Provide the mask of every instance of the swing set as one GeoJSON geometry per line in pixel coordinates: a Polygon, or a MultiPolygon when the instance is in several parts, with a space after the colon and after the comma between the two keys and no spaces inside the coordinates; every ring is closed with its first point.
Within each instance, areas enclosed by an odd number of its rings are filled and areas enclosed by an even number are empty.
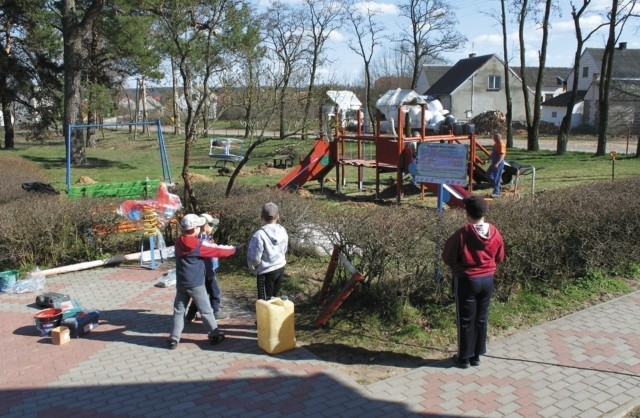
{"type": "Polygon", "coordinates": [[[154,121],[128,122],[120,122],[96,124],[71,124],[66,126],[65,133],[66,155],[66,186],[68,196],[72,198],[83,197],[107,197],[146,198],[153,195],[159,188],[160,180],[151,180],[147,179],[140,181],[85,185],[71,185],[71,134],[74,129],[96,128],[126,126],[156,125],[163,179],[165,183],[172,185],[173,181],[167,155],[163,132],[160,120],[154,121]]]}

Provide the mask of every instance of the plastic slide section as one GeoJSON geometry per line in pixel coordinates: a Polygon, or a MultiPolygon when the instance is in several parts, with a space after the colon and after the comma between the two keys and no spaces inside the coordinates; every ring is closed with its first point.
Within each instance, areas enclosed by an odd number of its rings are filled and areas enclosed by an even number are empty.
{"type": "MultiPolygon", "coordinates": [[[[443,184],[443,202],[451,207],[455,207],[464,208],[463,199],[471,195],[464,187],[455,185],[451,185],[443,184]]],[[[438,194],[439,185],[435,183],[423,183],[428,190],[437,196],[438,194]]]]}
{"type": "Polygon", "coordinates": [[[312,149],[306,157],[283,178],[280,181],[277,185],[278,188],[283,189],[300,187],[309,181],[321,179],[325,175],[335,166],[335,162],[331,160],[330,151],[331,143],[323,140],[317,140],[312,149]]]}

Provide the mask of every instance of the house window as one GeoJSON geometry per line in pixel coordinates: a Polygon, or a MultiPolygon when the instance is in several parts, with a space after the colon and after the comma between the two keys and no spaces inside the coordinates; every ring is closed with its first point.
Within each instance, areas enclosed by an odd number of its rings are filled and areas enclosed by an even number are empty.
{"type": "Polygon", "coordinates": [[[544,101],[545,101],[549,100],[553,98],[553,94],[551,93],[546,93],[544,96],[544,101]]]}
{"type": "Polygon", "coordinates": [[[501,88],[501,76],[492,75],[488,77],[488,90],[500,90],[501,88]]]}
{"type": "Polygon", "coordinates": [[[589,67],[583,67],[582,76],[584,78],[588,77],[589,75],[589,67]]]}
{"type": "Polygon", "coordinates": [[[557,111],[552,111],[551,115],[553,118],[557,118],[557,111]]]}

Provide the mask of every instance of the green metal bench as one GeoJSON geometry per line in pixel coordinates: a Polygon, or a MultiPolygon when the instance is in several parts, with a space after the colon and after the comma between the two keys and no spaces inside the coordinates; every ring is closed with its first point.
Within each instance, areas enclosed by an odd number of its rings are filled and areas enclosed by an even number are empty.
{"type": "Polygon", "coordinates": [[[149,198],[154,197],[159,187],[160,180],[145,180],[143,181],[112,183],[71,186],[68,193],[70,198],[89,197],[111,197],[134,198],[149,198]]]}

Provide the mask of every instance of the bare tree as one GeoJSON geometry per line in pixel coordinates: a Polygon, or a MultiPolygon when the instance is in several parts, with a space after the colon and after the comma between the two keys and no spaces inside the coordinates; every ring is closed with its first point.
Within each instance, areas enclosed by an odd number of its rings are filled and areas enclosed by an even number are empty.
{"type": "Polygon", "coordinates": [[[609,115],[609,105],[610,101],[609,97],[614,61],[615,47],[627,21],[630,17],[634,17],[634,11],[636,4],[636,0],[631,0],[623,4],[618,0],[612,0],[608,24],[609,29],[607,40],[602,59],[599,85],[598,100],[598,141],[596,155],[605,155],[606,151],[608,123],[609,115]]]}
{"type": "Polygon", "coordinates": [[[441,53],[455,51],[466,42],[466,38],[460,33],[454,29],[458,22],[449,5],[442,0],[407,0],[408,3],[399,5],[400,15],[409,20],[409,28],[403,30],[403,35],[399,42],[403,45],[402,50],[410,54],[413,69],[412,74],[411,88],[415,89],[421,68],[431,61],[442,59],[441,53]]]}
{"type": "Polygon", "coordinates": [[[174,59],[181,78],[185,107],[184,133],[185,137],[183,164],[181,176],[184,182],[184,207],[198,212],[198,203],[192,186],[190,173],[191,151],[197,139],[197,125],[202,117],[202,111],[210,97],[209,81],[215,72],[222,71],[224,63],[223,55],[229,39],[233,39],[235,30],[240,28],[234,24],[243,19],[232,0],[223,0],[203,5],[199,0],[178,0],[167,3],[160,2],[152,9],[158,17],[158,34],[164,38],[167,52],[174,59]]]}
{"type": "Polygon", "coordinates": [[[503,37],[503,44],[504,76],[506,107],[506,133],[507,147],[509,148],[513,147],[513,129],[512,125],[513,113],[513,108],[510,85],[510,73],[508,49],[507,24],[507,17],[505,5],[505,0],[501,0],[501,13],[500,21],[503,37]]]}
{"type": "Polygon", "coordinates": [[[316,102],[317,97],[314,94],[318,69],[327,61],[325,54],[325,44],[330,35],[342,25],[344,17],[342,10],[344,6],[341,1],[325,0],[304,0],[309,10],[310,24],[307,33],[310,45],[309,64],[309,78],[306,101],[303,119],[303,140],[306,136],[308,121],[310,115],[312,103],[316,102]]]}
{"type": "Polygon", "coordinates": [[[349,48],[362,58],[364,66],[364,81],[366,113],[369,122],[374,129],[375,124],[370,123],[375,119],[374,117],[371,93],[372,84],[371,77],[371,65],[374,52],[381,44],[383,38],[381,25],[375,21],[375,17],[379,14],[370,4],[356,3],[352,0],[347,5],[346,10],[347,18],[350,25],[350,31],[353,36],[348,43],[349,48]]]}
{"type": "Polygon", "coordinates": [[[588,10],[592,0],[584,0],[579,9],[575,5],[571,4],[572,11],[571,13],[575,31],[576,43],[576,48],[574,53],[573,72],[573,78],[571,87],[569,91],[569,98],[566,107],[565,114],[561,122],[558,133],[556,151],[558,155],[562,155],[566,153],[568,140],[571,127],[571,120],[575,104],[577,100],[578,88],[579,81],[578,76],[581,63],[582,50],[586,41],[595,33],[605,25],[603,24],[599,25],[583,36],[580,20],[588,10]]]}
{"type": "Polygon", "coordinates": [[[267,12],[266,35],[268,43],[268,48],[274,56],[277,64],[273,71],[275,84],[279,94],[279,104],[278,108],[279,120],[279,134],[281,139],[286,136],[286,104],[293,80],[302,69],[302,65],[308,57],[309,52],[304,41],[305,32],[308,28],[305,16],[298,10],[279,2],[274,2],[267,12]]]}
{"type": "Polygon", "coordinates": [[[552,6],[552,0],[543,0],[544,11],[542,20],[538,23],[542,30],[542,39],[538,56],[538,72],[535,86],[533,114],[531,111],[529,87],[526,78],[526,52],[524,36],[526,24],[528,20],[527,17],[531,14],[535,15],[535,4],[530,4],[528,0],[520,0],[518,21],[519,21],[520,61],[522,83],[522,87],[525,105],[525,109],[527,129],[527,150],[531,151],[535,151],[539,150],[538,133],[541,116],[542,91],[541,90],[545,67],[549,28],[549,22],[552,6]]]}
{"type": "MultiPolygon", "coordinates": [[[[87,52],[83,40],[90,30],[102,11],[104,0],[94,0],[89,3],[82,17],[79,15],[75,0],[62,0],[59,5],[62,22],[64,69],[64,109],[63,124],[65,128],[72,124],[82,123],[83,119],[81,111],[81,89],[84,61],[87,52]]],[[[72,137],[71,150],[71,157],[73,165],[81,165],[86,164],[86,159],[83,134],[82,130],[75,130],[72,137]]]]}
{"type": "Polygon", "coordinates": [[[372,78],[376,80],[385,77],[405,78],[410,79],[412,75],[413,68],[409,58],[407,51],[403,51],[403,47],[400,43],[399,47],[384,48],[381,52],[377,54],[372,63],[372,78]]]}

